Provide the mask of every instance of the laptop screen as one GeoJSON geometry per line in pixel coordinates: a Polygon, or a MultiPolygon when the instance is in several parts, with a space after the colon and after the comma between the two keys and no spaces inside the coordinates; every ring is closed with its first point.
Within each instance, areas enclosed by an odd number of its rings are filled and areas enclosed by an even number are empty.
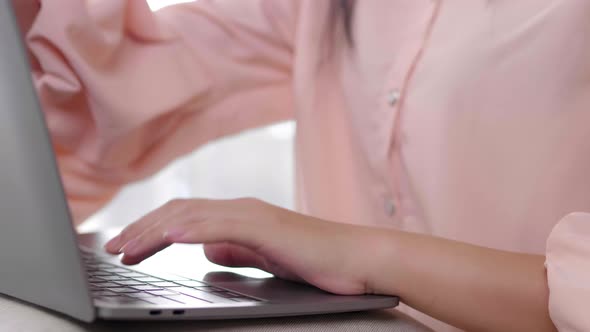
{"type": "Polygon", "coordinates": [[[50,308],[88,322],[94,318],[94,312],[88,291],[85,273],[82,268],[75,235],[47,129],[32,82],[27,57],[12,7],[12,1],[0,0],[0,153],[2,157],[0,164],[0,278],[0,293],[50,308]]]}

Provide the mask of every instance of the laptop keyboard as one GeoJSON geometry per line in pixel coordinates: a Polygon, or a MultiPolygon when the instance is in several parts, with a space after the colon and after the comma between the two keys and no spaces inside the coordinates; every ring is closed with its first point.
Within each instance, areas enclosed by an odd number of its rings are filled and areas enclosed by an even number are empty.
{"type": "Polygon", "coordinates": [[[155,276],[136,271],[106,262],[92,252],[83,249],[81,253],[89,278],[90,289],[94,299],[119,304],[140,304],[173,305],[188,304],[202,305],[207,303],[220,304],[234,304],[252,302],[259,302],[260,300],[246,296],[196,280],[175,275],[155,276]]]}

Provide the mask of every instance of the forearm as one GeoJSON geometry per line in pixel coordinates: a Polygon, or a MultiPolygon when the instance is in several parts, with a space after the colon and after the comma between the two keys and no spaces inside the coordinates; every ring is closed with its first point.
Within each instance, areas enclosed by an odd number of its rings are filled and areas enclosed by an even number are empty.
{"type": "Polygon", "coordinates": [[[382,238],[387,254],[376,260],[377,266],[373,269],[376,273],[369,278],[368,286],[370,291],[383,294],[398,294],[404,303],[424,313],[458,327],[471,331],[556,331],[548,312],[548,290],[543,256],[525,255],[489,249],[452,241],[425,236],[399,232],[387,232],[382,238]]]}

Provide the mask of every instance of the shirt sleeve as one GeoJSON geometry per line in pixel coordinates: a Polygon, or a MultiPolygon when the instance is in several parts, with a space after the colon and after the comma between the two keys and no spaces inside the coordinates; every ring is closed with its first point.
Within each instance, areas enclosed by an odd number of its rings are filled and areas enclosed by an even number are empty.
{"type": "Polygon", "coordinates": [[[559,331],[590,331],[590,214],[580,213],[575,213],[567,216],[559,222],[550,235],[547,242],[546,265],[550,295],[549,300],[549,310],[551,318],[559,331]]]}
{"type": "Polygon", "coordinates": [[[174,6],[153,13],[144,0],[42,0],[40,10],[25,36],[32,60],[34,82],[38,90],[54,145],[68,198],[75,220],[82,221],[111,199],[122,185],[151,175],[174,159],[215,138],[235,133],[245,129],[291,118],[293,111],[292,82],[293,43],[297,18],[297,0],[250,0],[246,1],[206,0],[174,6]]]}

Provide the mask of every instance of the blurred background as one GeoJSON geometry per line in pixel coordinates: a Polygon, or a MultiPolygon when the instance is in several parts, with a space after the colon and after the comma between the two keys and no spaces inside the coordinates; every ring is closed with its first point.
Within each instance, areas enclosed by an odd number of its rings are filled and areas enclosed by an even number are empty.
{"type": "MultiPolygon", "coordinates": [[[[84,232],[107,228],[124,226],[172,199],[193,197],[208,198],[222,198],[255,197],[286,208],[293,208],[293,176],[294,172],[293,149],[293,139],[296,125],[292,122],[287,122],[255,130],[214,142],[173,163],[154,176],[142,182],[128,186],[107,206],[79,228],[84,232]]],[[[147,0],[153,11],[180,2],[189,2],[193,0],[147,0]]]]}

